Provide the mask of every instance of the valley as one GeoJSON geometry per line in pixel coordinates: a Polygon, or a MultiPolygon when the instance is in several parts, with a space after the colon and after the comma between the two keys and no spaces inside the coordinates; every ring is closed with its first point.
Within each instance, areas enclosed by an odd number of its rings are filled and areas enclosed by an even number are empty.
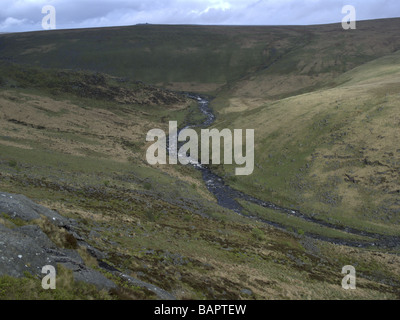
{"type": "Polygon", "coordinates": [[[47,224],[42,220],[26,220],[22,214],[17,218],[0,206],[0,226],[9,232],[21,233],[28,227],[43,231],[60,250],[71,250],[80,257],[85,267],[99,273],[116,285],[113,289],[97,287],[92,283],[79,283],[65,264],[59,264],[60,285],[58,293],[40,291],[40,274],[0,275],[0,298],[57,299],[76,297],[87,299],[159,299],[153,285],[175,299],[397,299],[400,295],[400,201],[399,101],[400,97],[400,38],[397,33],[400,18],[358,22],[357,30],[342,30],[339,25],[258,27],[143,25],[124,27],[64,30],[0,35],[0,190],[5,193],[22,195],[72,221],[71,227],[47,224]],[[152,142],[146,140],[146,134],[155,127],[169,133],[169,121],[176,121],[179,130],[186,127],[193,129],[200,135],[201,129],[255,129],[254,172],[249,175],[235,175],[236,164],[178,165],[149,164],[145,154],[152,142]],[[341,269],[346,265],[354,265],[357,271],[357,290],[343,290],[341,269]],[[73,247],[63,240],[67,231],[75,239],[73,247]]]}

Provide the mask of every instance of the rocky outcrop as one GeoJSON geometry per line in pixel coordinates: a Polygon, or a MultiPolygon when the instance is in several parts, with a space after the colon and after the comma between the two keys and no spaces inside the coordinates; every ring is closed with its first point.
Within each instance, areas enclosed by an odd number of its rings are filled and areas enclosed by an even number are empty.
{"type": "Polygon", "coordinates": [[[59,226],[72,223],[74,222],[63,217],[57,213],[45,207],[39,205],[35,203],[26,197],[22,195],[18,195],[0,192],[0,212],[9,215],[13,219],[21,219],[28,222],[33,220],[40,219],[42,215],[46,217],[55,222],[59,226]]]}
{"type": "Polygon", "coordinates": [[[39,277],[43,277],[42,268],[47,265],[51,265],[55,267],[59,264],[73,271],[75,280],[96,285],[100,289],[109,289],[118,287],[115,283],[107,278],[101,273],[86,266],[82,258],[76,250],[72,249],[61,248],[52,241],[39,225],[38,221],[45,221],[62,230],[66,230],[80,246],[85,247],[99,262],[99,267],[136,286],[141,287],[153,292],[161,300],[173,300],[174,296],[158,287],[129,276],[101,261],[106,255],[100,251],[92,247],[76,232],[78,223],[74,220],[66,218],[54,211],[37,204],[24,196],[0,192],[0,275],[9,275],[13,277],[22,277],[28,272],[39,277]]]}
{"type": "Polygon", "coordinates": [[[82,281],[93,284],[100,288],[114,288],[116,285],[97,271],[88,268],[76,250],[71,249],[59,248],[42,230],[35,222],[44,217],[53,224],[61,228],[72,230],[76,222],[71,219],[64,218],[56,212],[35,203],[24,196],[5,193],[0,192],[0,212],[3,218],[6,223],[0,224],[0,275],[9,275],[15,277],[23,277],[25,272],[44,277],[41,273],[43,267],[47,265],[51,265],[55,267],[59,264],[73,271],[74,277],[77,281],[82,281]],[[19,227],[18,224],[26,224],[19,227]]]}

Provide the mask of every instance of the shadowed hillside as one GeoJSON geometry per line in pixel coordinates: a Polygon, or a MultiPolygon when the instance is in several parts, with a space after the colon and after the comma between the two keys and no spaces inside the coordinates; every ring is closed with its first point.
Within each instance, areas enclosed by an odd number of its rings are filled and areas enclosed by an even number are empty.
{"type": "Polygon", "coordinates": [[[0,59],[20,63],[27,63],[42,67],[82,69],[105,73],[169,87],[195,91],[205,91],[212,92],[223,85],[228,84],[234,86],[235,81],[242,80],[234,89],[240,97],[272,97],[307,89],[373,59],[400,49],[400,37],[398,33],[399,19],[382,20],[357,22],[357,30],[344,31],[339,24],[303,27],[251,27],[142,25],[127,27],[73,30],[57,30],[49,32],[36,32],[0,35],[0,59]]]}

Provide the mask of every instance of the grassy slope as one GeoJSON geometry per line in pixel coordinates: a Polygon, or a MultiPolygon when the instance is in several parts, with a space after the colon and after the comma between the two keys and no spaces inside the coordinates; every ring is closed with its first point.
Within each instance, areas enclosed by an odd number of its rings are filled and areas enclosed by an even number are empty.
{"type": "MultiPolygon", "coordinates": [[[[2,66],[0,99],[1,123],[0,190],[24,194],[81,222],[81,231],[92,245],[108,253],[107,262],[133,275],[158,285],[182,298],[312,298],[398,298],[398,256],[331,245],[287,234],[234,215],[218,207],[205,189],[198,173],[183,167],[148,167],[143,163],[144,135],[149,128],[165,126],[168,119],[183,119],[194,112],[189,102],[170,105],[163,103],[147,104],[154,90],[133,82],[124,83],[107,76],[105,84],[87,83],[95,75],[84,71],[44,70],[42,66],[105,71],[113,75],[181,89],[219,94],[212,104],[218,114],[217,126],[257,128],[256,177],[235,179],[232,184],[260,197],[290,206],[299,206],[309,212],[316,211],[321,217],[387,233],[398,233],[395,214],[390,219],[384,211],[376,215],[366,207],[382,209],[378,201],[384,200],[388,211],[399,207],[385,188],[398,184],[396,172],[385,175],[386,180],[374,186],[367,183],[374,172],[364,171],[358,148],[365,148],[366,167],[381,172],[384,152],[392,152],[396,140],[397,69],[391,67],[398,56],[383,58],[344,74],[348,70],[397,50],[397,20],[360,23],[357,33],[345,33],[336,26],[304,27],[204,27],[142,26],[121,28],[44,32],[0,36],[0,58],[33,65],[39,68],[2,66]],[[358,265],[358,291],[348,292],[341,290],[341,268],[346,264],[358,265]],[[386,141],[377,151],[362,137],[372,129],[374,139],[386,141]],[[71,88],[71,79],[87,89],[88,95],[71,88]],[[138,94],[131,95],[124,90],[141,91],[142,105],[126,98],[140,98],[138,94]],[[349,174],[357,183],[344,182],[343,173],[349,174]],[[250,297],[242,292],[247,287],[254,293],[250,297]],[[367,210],[353,210],[361,202],[367,210]],[[68,74],[67,78],[54,77],[60,72],[68,74]],[[293,93],[321,90],[297,96],[293,93]],[[389,32],[381,33],[383,25],[389,32]],[[391,139],[378,138],[384,134],[391,139]],[[267,86],[276,83],[272,89],[267,86]]],[[[135,288],[124,288],[118,297],[153,297],[135,288]]],[[[0,288],[6,288],[10,281],[4,278],[0,288]]],[[[306,231],[314,225],[301,226],[306,231]]],[[[28,297],[30,292],[17,293],[28,297]]]]}
{"type": "MultiPolygon", "coordinates": [[[[254,176],[239,178],[232,182],[234,185],[263,199],[272,201],[285,206],[299,209],[318,218],[339,224],[343,224],[366,230],[399,235],[399,175],[400,163],[398,106],[400,102],[399,94],[400,54],[396,53],[373,61],[356,68],[336,78],[334,88],[317,90],[313,92],[277,100],[249,110],[234,113],[222,110],[217,127],[252,128],[256,129],[256,165],[254,176]]],[[[232,170],[228,169],[226,176],[232,175],[232,170]]]]}

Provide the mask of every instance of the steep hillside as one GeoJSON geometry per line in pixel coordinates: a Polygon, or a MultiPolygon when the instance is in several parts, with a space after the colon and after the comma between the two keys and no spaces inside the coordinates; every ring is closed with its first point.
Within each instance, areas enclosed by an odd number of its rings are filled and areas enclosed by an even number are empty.
{"type": "MultiPolygon", "coordinates": [[[[398,235],[400,220],[400,151],[399,147],[400,135],[400,119],[398,109],[400,102],[400,54],[397,52],[362,65],[334,79],[334,88],[320,89],[310,93],[302,94],[265,103],[261,107],[250,108],[245,105],[235,109],[231,106],[218,109],[220,115],[217,127],[254,128],[256,133],[256,168],[253,176],[231,179],[231,184],[264,200],[299,210],[311,217],[338,225],[343,225],[371,232],[398,235]]],[[[269,219],[282,221],[281,215],[269,211],[262,213],[269,219]]],[[[289,219],[283,219],[285,223],[296,227],[296,222],[289,219]]],[[[231,178],[234,171],[229,169],[223,175],[231,178]]]]}
{"type": "Polygon", "coordinates": [[[0,35],[0,59],[20,63],[26,63],[42,67],[48,67],[91,70],[129,78],[176,89],[207,92],[213,92],[225,85],[233,86],[234,96],[243,97],[273,97],[313,88],[337,75],[373,59],[400,49],[400,37],[398,33],[399,19],[386,19],[388,20],[360,21],[357,25],[357,30],[344,31],[339,23],[325,26],[254,27],[143,25],[125,27],[73,30],[56,30],[49,32],[36,32],[0,35]],[[235,86],[237,79],[242,81],[235,86]]]}

